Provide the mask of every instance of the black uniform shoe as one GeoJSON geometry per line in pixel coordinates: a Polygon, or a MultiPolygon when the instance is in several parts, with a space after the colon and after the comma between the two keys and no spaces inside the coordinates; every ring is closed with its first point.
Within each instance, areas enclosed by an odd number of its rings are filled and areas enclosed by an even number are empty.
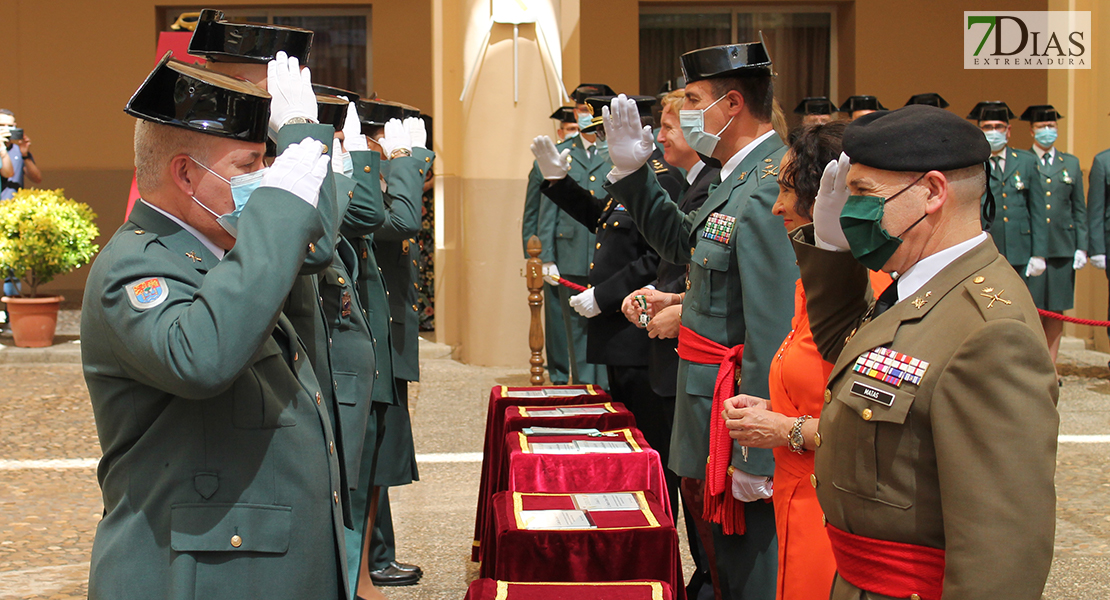
{"type": "Polygon", "coordinates": [[[424,574],[420,566],[403,563],[396,561],[392,561],[389,565],[401,571],[414,573],[418,575],[418,576],[422,576],[424,574]]]}
{"type": "Polygon", "coordinates": [[[391,564],[386,568],[370,572],[370,576],[373,583],[376,587],[389,586],[405,586],[417,584],[422,575],[415,572],[398,569],[395,564],[391,564]]]}

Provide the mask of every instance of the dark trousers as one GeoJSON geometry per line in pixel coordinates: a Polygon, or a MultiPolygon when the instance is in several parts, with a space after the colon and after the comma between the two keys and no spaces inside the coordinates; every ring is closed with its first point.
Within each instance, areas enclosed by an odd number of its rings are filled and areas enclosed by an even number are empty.
{"type": "Polygon", "coordinates": [[[644,366],[607,366],[610,393],[614,401],[624,404],[634,415],[638,427],[648,444],[659,453],[662,461],[670,504],[676,515],[679,506],[678,499],[679,478],[667,468],[671,435],[674,417],[675,398],[661,396],[655,393],[650,384],[648,367],[644,366]]]}
{"type": "Polygon", "coordinates": [[[396,559],[395,544],[395,539],[387,487],[381,487],[377,514],[374,523],[370,548],[370,555],[367,562],[370,571],[375,571],[387,568],[396,559]]]}
{"type": "Polygon", "coordinates": [[[720,525],[713,523],[713,542],[721,588],[722,598],[733,600],[775,600],[777,584],[777,539],[773,503],[757,501],[744,504],[746,529],[744,535],[724,535],[720,525]]]}

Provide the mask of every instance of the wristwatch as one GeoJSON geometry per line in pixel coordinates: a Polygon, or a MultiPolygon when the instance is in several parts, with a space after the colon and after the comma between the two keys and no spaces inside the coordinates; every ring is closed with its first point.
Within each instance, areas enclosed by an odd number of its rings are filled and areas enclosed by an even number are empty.
{"type": "Polygon", "coordinates": [[[390,159],[401,157],[407,157],[412,155],[411,150],[403,148],[399,148],[395,150],[390,154],[390,159]]]}
{"type": "Polygon", "coordinates": [[[803,415],[796,419],[791,429],[788,440],[789,449],[793,452],[800,454],[805,453],[804,444],[804,439],[802,433],[802,428],[805,422],[812,417],[809,415],[803,415]]]}
{"type": "Polygon", "coordinates": [[[304,117],[292,117],[285,122],[284,125],[295,124],[301,124],[312,123],[312,121],[304,117]]]}

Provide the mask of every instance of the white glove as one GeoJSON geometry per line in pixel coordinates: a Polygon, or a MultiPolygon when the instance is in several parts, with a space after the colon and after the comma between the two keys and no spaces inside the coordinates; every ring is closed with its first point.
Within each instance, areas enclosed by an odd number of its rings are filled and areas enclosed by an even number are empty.
{"type": "Polygon", "coordinates": [[[383,137],[378,140],[384,152],[387,159],[392,157],[393,153],[398,150],[406,150],[411,152],[412,142],[410,135],[400,120],[396,119],[391,119],[384,125],[384,130],[383,137]]]}
{"type": "Polygon", "coordinates": [[[773,481],[771,477],[758,476],[749,474],[738,469],[734,469],[732,477],[732,494],[735,499],[741,502],[752,502],[769,498],[773,496],[773,481]]]}
{"type": "Polygon", "coordinates": [[[542,270],[545,281],[553,285],[559,285],[558,277],[560,277],[560,273],[555,263],[553,262],[543,263],[542,270]]]}
{"type": "Polygon", "coordinates": [[[403,124],[411,139],[411,147],[417,147],[426,148],[427,142],[427,136],[426,125],[423,119],[415,117],[410,117],[405,119],[403,124]]]}
{"type": "Polygon", "coordinates": [[[1106,254],[1099,254],[1090,257],[1090,263],[1097,268],[1102,270],[1106,269],[1106,254]]]}
{"type": "Polygon", "coordinates": [[[812,211],[816,246],[827,250],[846,251],[850,249],[840,222],[840,216],[848,198],[849,193],[846,182],[848,171],[850,167],[850,158],[842,152],[837,161],[831,161],[826,165],[812,211]]]}
{"type": "Polygon", "coordinates": [[[569,169],[567,159],[570,152],[570,148],[563,150],[561,154],[552,140],[547,136],[539,136],[534,139],[530,148],[536,159],[538,167],[546,180],[551,181],[556,181],[564,179],[569,169]]]}
{"type": "Polygon", "coordinates": [[[333,140],[333,152],[331,158],[331,164],[333,173],[340,174],[345,174],[344,169],[344,156],[348,156],[349,152],[343,150],[339,142],[338,138],[333,140]]]}
{"type": "Polygon", "coordinates": [[[1077,250],[1075,253],[1073,265],[1073,270],[1078,270],[1083,268],[1088,262],[1088,257],[1086,251],[1081,250],[1077,250]]]}
{"type": "Polygon", "coordinates": [[[346,151],[363,151],[368,150],[368,145],[365,137],[362,133],[361,122],[359,118],[355,103],[350,103],[347,112],[342,131],[344,135],[344,141],[343,145],[346,151]]]}
{"type": "Polygon", "coordinates": [[[601,310],[598,306],[594,296],[595,288],[589,288],[584,291],[571,297],[568,304],[577,312],[585,318],[591,318],[600,314],[601,310]]]}
{"type": "Polygon", "coordinates": [[[260,186],[282,189],[299,197],[314,207],[317,206],[320,190],[328,170],[329,156],[321,152],[323,144],[313,139],[307,138],[301,142],[291,145],[275,159],[273,164],[263,177],[260,186]]]}
{"type": "Polygon", "coordinates": [[[638,109],[634,101],[622,94],[612,100],[610,107],[603,107],[602,112],[604,127],[609,148],[610,160],[615,167],[614,179],[620,179],[639,169],[647,162],[654,150],[654,138],[650,126],[642,126],[638,109]]]}
{"type": "Polygon", "coordinates": [[[301,117],[314,122],[318,121],[318,108],[316,96],[311,86],[311,74],[308,68],[301,70],[297,57],[289,57],[283,52],[278,52],[275,59],[267,64],[267,88],[272,98],[271,102],[270,127],[277,132],[292,118],[301,117]]]}
{"type": "Polygon", "coordinates": [[[1044,258],[1035,256],[1030,258],[1025,273],[1026,277],[1035,277],[1043,274],[1046,268],[1046,262],[1044,258]]]}

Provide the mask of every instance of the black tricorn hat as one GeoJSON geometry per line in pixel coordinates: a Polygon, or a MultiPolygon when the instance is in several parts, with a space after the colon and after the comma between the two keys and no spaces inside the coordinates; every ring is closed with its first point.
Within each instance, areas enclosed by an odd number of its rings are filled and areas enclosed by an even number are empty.
{"type": "Polygon", "coordinates": [[[1019,119],[1030,122],[1037,122],[1056,121],[1064,117],[1051,105],[1034,105],[1028,107],[1023,113],[1019,119]]]}
{"type": "Polygon", "coordinates": [[[356,103],[361,99],[360,95],[354,92],[340,88],[315,83],[311,85],[313,90],[318,96],[320,95],[333,96],[341,98],[345,98],[350,102],[356,103]]]}
{"type": "Polygon", "coordinates": [[[336,131],[341,131],[345,122],[349,102],[335,96],[329,95],[325,95],[317,93],[318,119],[320,124],[332,124],[336,131]]]}
{"type": "Polygon", "coordinates": [[[377,100],[360,100],[356,105],[364,134],[370,135],[370,129],[376,127],[382,127],[391,119],[403,120],[405,116],[403,107],[399,104],[377,100]]]}
{"type": "Polygon", "coordinates": [[[203,56],[210,60],[221,62],[250,63],[267,63],[275,58],[279,51],[283,51],[289,56],[298,58],[302,65],[307,62],[314,33],[308,30],[258,23],[237,23],[227,21],[220,10],[206,9],[201,12],[188,48],[188,53],[195,56],[203,56]]]}
{"type": "Polygon", "coordinates": [[[827,97],[822,96],[820,97],[810,97],[804,98],[794,110],[794,114],[807,115],[830,115],[837,110],[836,105],[831,102],[827,97]]]}
{"type": "Polygon", "coordinates": [[[937,93],[924,93],[914,95],[906,102],[905,106],[916,104],[929,105],[944,109],[948,107],[949,103],[937,93]]]}
{"type": "Polygon", "coordinates": [[[616,92],[609,86],[604,84],[592,84],[582,83],[575,90],[571,92],[570,97],[578,104],[582,104],[586,103],[587,98],[595,96],[615,96],[616,92]]]}
{"type": "Polygon", "coordinates": [[[984,101],[977,104],[965,118],[978,121],[1003,121],[1008,122],[1016,117],[1005,102],[997,101],[984,101]]]}
{"type": "Polygon", "coordinates": [[[267,138],[271,96],[266,91],[251,83],[173,59],[168,51],[127,103],[124,111],[131,116],[157,123],[251,143],[263,143],[267,138]]]}
{"type": "MultiPolygon", "coordinates": [[[[581,130],[582,133],[593,133],[603,125],[602,113],[602,108],[611,104],[612,100],[615,96],[597,96],[586,99],[586,103],[590,108],[594,116],[589,126],[581,130]]],[[[652,96],[628,96],[628,98],[635,101],[639,115],[642,117],[653,117],[653,107],[658,103],[658,99],[652,96]]]]}
{"type": "Polygon", "coordinates": [[[684,88],[686,83],[685,78],[680,76],[673,80],[668,80],[664,82],[656,96],[660,99],[675,90],[684,88]]]}
{"type": "Polygon", "coordinates": [[[844,130],[843,149],[853,162],[887,171],[926,172],[932,170],[945,171],[985,164],[991,153],[989,144],[979,128],[949,111],[928,105],[912,105],[892,111],[877,111],[857,118],[844,130]]]}
{"type": "Polygon", "coordinates": [[[682,70],[687,83],[691,83],[701,80],[718,77],[771,76],[772,62],[762,41],[750,43],[722,45],[704,48],[685,53],[680,58],[682,70]]]}
{"type": "Polygon", "coordinates": [[[847,98],[838,110],[841,112],[851,113],[855,111],[866,110],[887,110],[879,101],[875,96],[867,95],[854,95],[847,98]]]}
{"type": "Polygon", "coordinates": [[[556,110],[556,111],[549,117],[562,123],[576,123],[577,119],[575,113],[575,106],[563,106],[556,110]]]}

